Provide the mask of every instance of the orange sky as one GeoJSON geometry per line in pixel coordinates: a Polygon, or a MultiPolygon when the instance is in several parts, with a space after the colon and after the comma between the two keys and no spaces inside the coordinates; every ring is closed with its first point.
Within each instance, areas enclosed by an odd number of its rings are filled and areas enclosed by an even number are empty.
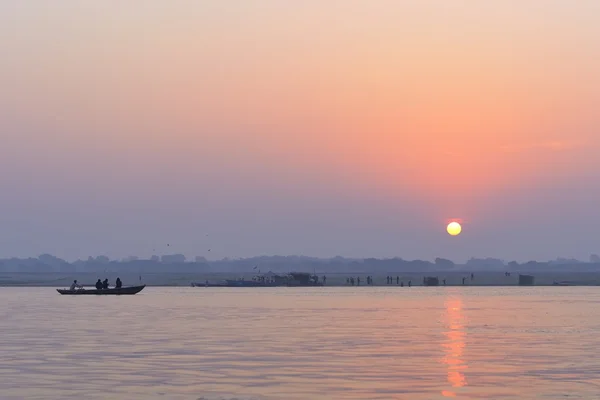
{"type": "MultiPolygon", "coordinates": [[[[487,200],[542,184],[562,185],[592,176],[599,168],[595,155],[599,144],[600,54],[599,2],[521,1],[453,3],[444,1],[306,1],[302,2],[248,1],[242,3],[148,0],[143,8],[137,3],[109,1],[94,4],[66,1],[53,5],[10,1],[0,4],[0,48],[4,52],[0,70],[1,125],[9,143],[0,150],[4,165],[0,177],[11,192],[23,179],[59,179],[58,186],[81,185],[83,176],[92,177],[97,188],[149,192],[158,179],[171,187],[203,187],[238,196],[246,190],[257,190],[257,208],[262,204],[258,189],[331,198],[341,202],[350,193],[361,192],[399,217],[405,211],[393,207],[398,201],[418,205],[431,220],[413,223],[429,226],[456,216],[470,221],[487,219],[498,204],[487,200]],[[26,158],[28,166],[16,174],[13,167],[26,158]]],[[[278,252],[279,247],[264,246],[265,251],[278,252]]]]}

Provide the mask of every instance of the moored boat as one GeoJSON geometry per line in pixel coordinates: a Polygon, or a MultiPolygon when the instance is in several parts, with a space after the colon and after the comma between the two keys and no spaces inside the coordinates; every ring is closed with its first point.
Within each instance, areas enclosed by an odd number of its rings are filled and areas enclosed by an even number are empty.
{"type": "Polygon", "coordinates": [[[231,287],[231,286],[225,283],[206,283],[196,282],[192,282],[191,285],[193,287],[231,287]]]}
{"type": "Polygon", "coordinates": [[[553,284],[555,286],[572,286],[572,283],[566,281],[562,281],[560,282],[554,281],[553,284]]]}
{"type": "Polygon", "coordinates": [[[73,290],[67,289],[55,289],[62,295],[134,295],[138,293],[144,289],[146,285],[142,285],[140,286],[135,286],[118,288],[100,289],[77,289],[73,290]]]}
{"type": "Polygon", "coordinates": [[[236,279],[225,279],[216,283],[209,282],[208,280],[203,283],[201,282],[192,282],[191,287],[240,287],[244,288],[253,287],[269,287],[286,286],[289,277],[284,275],[279,275],[270,271],[267,273],[253,276],[251,280],[245,280],[244,278],[236,279]]]}
{"type": "Polygon", "coordinates": [[[289,274],[290,278],[287,283],[287,286],[296,287],[319,286],[324,286],[323,280],[321,282],[316,274],[312,274],[303,272],[292,272],[289,274]]]}
{"type": "Polygon", "coordinates": [[[270,272],[269,274],[255,276],[250,280],[239,279],[235,280],[227,279],[218,283],[211,283],[207,281],[205,283],[197,282],[192,282],[191,287],[241,287],[245,288],[250,287],[296,287],[319,286],[324,286],[324,282],[320,281],[318,276],[309,273],[299,272],[292,272],[286,275],[278,275],[270,272]]]}
{"type": "Polygon", "coordinates": [[[194,287],[267,287],[286,286],[275,282],[252,281],[242,280],[231,280],[227,279],[222,282],[218,283],[213,283],[207,282],[203,283],[199,282],[192,282],[191,286],[194,287]]]}

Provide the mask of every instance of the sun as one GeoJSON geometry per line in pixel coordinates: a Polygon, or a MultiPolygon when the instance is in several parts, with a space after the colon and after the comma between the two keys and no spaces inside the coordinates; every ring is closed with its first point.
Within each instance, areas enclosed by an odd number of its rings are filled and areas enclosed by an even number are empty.
{"type": "Polygon", "coordinates": [[[447,225],[447,232],[452,236],[456,236],[460,234],[462,230],[460,223],[453,221],[447,225]]]}

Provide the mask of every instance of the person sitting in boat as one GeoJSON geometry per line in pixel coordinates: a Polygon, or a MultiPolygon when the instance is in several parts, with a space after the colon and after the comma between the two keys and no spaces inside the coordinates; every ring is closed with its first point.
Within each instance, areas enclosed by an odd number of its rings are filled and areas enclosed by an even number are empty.
{"type": "Polygon", "coordinates": [[[71,292],[72,291],[76,289],[83,289],[83,286],[82,286],[77,283],[77,279],[76,281],[75,279],[70,287],[71,292]]]}
{"type": "Polygon", "coordinates": [[[102,289],[107,289],[109,288],[109,284],[108,279],[105,279],[102,283],[102,289]]]}
{"type": "Polygon", "coordinates": [[[101,290],[103,286],[102,283],[103,282],[99,279],[98,279],[95,285],[95,286],[97,290],[101,290]]]}
{"type": "Polygon", "coordinates": [[[116,280],[115,288],[120,289],[122,287],[122,283],[119,277],[116,280]]]}

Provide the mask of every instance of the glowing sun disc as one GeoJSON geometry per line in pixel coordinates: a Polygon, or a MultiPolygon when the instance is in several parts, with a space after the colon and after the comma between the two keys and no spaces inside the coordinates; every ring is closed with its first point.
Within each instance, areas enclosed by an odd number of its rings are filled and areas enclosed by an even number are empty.
{"type": "Polygon", "coordinates": [[[455,236],[460,234],[462,230],[460,223],[454,221],[454,222],[449,223],[447,226],[447,231],[451,236],[455,236]]]}

